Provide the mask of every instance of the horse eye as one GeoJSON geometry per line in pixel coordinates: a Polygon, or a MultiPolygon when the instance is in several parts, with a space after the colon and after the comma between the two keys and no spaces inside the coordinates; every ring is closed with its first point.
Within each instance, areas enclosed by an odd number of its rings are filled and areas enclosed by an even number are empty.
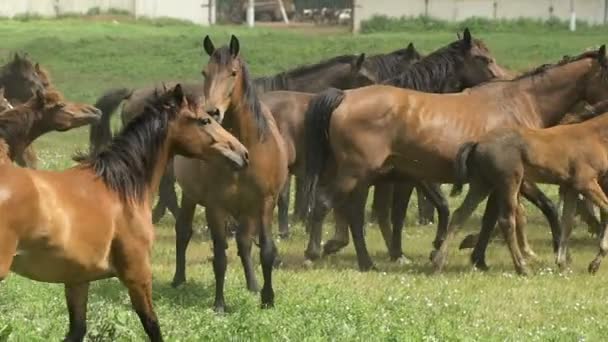
{"type": "Polygon", "coordinates": [[[237,71],[235,70],[233,70],[231,74],[231,76],[235,77],[237,75],[237,71]]]}
{"type": "Polygon", "coordinates": [[[211,124],[211,119],[209,118],[203,118],[199,120],[198,121],[201,126],[203,126],[211,124]]]}

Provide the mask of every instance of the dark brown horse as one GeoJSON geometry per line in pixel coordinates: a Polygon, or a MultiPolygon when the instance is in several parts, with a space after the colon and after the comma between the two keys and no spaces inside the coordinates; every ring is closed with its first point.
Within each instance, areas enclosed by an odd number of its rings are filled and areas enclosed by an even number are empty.
{"type": "Polygon", "coordinates": [[[218,311],[225,311],[224,288],[225,272],[227,267],[226,252],[227,244],[225,222],[231,216],[238,222],[236,242],[245,273],[248,289],[257,292],[258,286],[251,258],[252,241],[257,234],[259,240],[260,254],[264,283],[261,293],[262,307],[271,307],[274,303],[274,292],[272,284],[272,270],[276,255],[276,249],[272,237],[272,216],[280,191],[287,179],[288,174],[287,157],[283,140],[267,107],[260,102],[244,61],[239,53],[240,47],[238,39],[232,35],[230,45],[216,49],[208,36],[204,41],[204,49],[211,58],[203,71],[204,79],[205,110],[240,140],[248,148],[250,164],[248,168],[237,173],[220,165],[179,157],[174,160],[176,178],[183,191],[180,213],[176,222],[176,271],[172,285],[176,286],[186,281],[185,268],[186,250],[192,235],[192,221],[196,205],[205,205],[207,221],[213,242],[213,266],[216,282],[216,290],[214,308],[218,311]]]}
{"type": "MultiPolygon", "coordinates": [[[[345,89],[372,83],[363,75],[358,72],[365,58],[364,54],[358,55],[341,55],[315,64],[302,66],[270,76],[253,79],[254,86],[258,92],[277,90],[312,91],[320,91],[332,86],[345,89]]],[[[105,145],[111,138],[111,116],[122,102],[126,100],[122,108],[121,116],[123,124],[141,113],[147,98],[152,95],[158,85],[154,85],[135,90],[125,88],[113,89],[102,95],[96,104],[104,113],[100,124],[91,127],[90,138],[90,145],[92,150],[98,150],[105,145]]],[[[161,181],[159,196],[159,201],[153,212],[153,221],[158,222],[168,208],[176,218],[178,209],[177,198],[174,187],[174,178],[170,170],[161,181]]],[[[183,86],[184,92],[188,94],[203,94],[203,82],[185,82],[183,86]]],[[[412,51],[407,49],[393,52],[401,57],[392,59],[397,60],[411,55],[412,51]]],[[[165,82],[171,86],[176,82],[165,82]]]]}
{"type": "MultiPolygon", "coordinates": [[[[457,91],[469,86],[479,84],[495,77],[503,75],[502,69],[495,62],[486,46],[481,41],[472,39],[469,31],[465,30],[464,37],[434,52],[413,65],[402,74],[385,82],[389,84],[403,88],[413,88],[421,91],[436,92],[457,91]]],[[[315,207],[310,229],[311,235],[306,255],[310,260],[320,257],[320,246],[322,221],[327,212],[328,207],[319,202],[315,207]]],[[[381,231],[390,254],[393,259],[402,258],[400,230],[397,234],[399,243],[395,243],[396,239],[387,219],[382,219],[389,215],[387,210],[386,214],[378,215],[381,231]]],[[[424,185],[424,191],[432,198],[440,213],[440,225],[447,226],[447,220],[449,213],[447,202],[439,189],[438,185],[424,185]]],[[[334,253],[348,243],[348,228],[345,224],[346,220],[341,220],[342,224],[336,224],[336,236],[327,242],[324,249],[325,254],[334,253]]],[[[322,120],[315,115],[323,115],[320,108],[313,108],[311,103],[311,110],[307,116],[308,123],[307,130],[312,130],[307,140],[319,139],[315,130],[324,129],[317,127],[315,120],[322,120]]],[[[405,200],[405,195],[395,197],[404,199],[399,204],[399,209],[393,211],[395,227],[402,227],[405,209],[401,203],[405,200]]],[[[407,200],[415,184],[411,183],[400,183],[398,189],[399,193],[407,194],[407,200]]],[[[381,183],[376,183],[376,192],[386,186],[381,183]]],[[[315,150],[323,150],[323,146],[317,146],[315,150]]],[[[360,200],[364,201],[365,196],[361,195],[360,200]]],[[[311,142],[306,148],[316,144],[311,142]]],[[[392,203],[386,203],[387,207],[392,203]]]]}
{"type": "MultiPolygon", "coordinates": [[[[608,138],[608,115],[604,114],[582,123],[560,126],[544,129],[534,129],[521,127],[499,129],[492,131],[473,142],[464,144],[460,149],[456,165],[458,165],[457,173],[461,180],[470,180],[470,190],[466,197],[476,197],[481,192],[490,193],[491,206],[485,211],[494,210],[498,218],[498,224],[502,230],[518,273],[527,274],[528,270],[518,246],[518,235],[522,233],[519,227],[518,192],[524,178],[535,182],[560,185],[564,190],[563,229],[557,256],[557,263],[562,270],[568,264],[568,239],[572,230],[577,198],[579,193],[599,207],[604,214],[608,214],[608,198],[600,185],[601,179],[608,171],[608,150],[605,143],[608,138]]],[[[597,256],[589,266],[589,272],[594,273],[598,270],[603,257],[608,253],[608,234],[606,226],[600,236],[600,250],[597,256]]],[[[478,243],[486,246],[493,227],[484,226],[478,243]]],[[[476,250],[486,247],[477,245],[476,250]]],[[[608,81],[608,72],[604,76],[608,81]]]]}
{"type": "Polygon", "coordinates": [[[131,122],[103,152],[86,158],[81,165],[60,172],[31,170],[6,164],[0,166],[0,217],[0,281],[4,280],[10,271],[37,281],[65,284],[65,294],[69,315],[69,330],[65,341],[82,341],[86,333],[87,302],[90,282],[117,276],[128,289],[132,305],[151,341],[162,341],[162,335],[152,302],[152,280],[150,257],[154,236],[154,228],[151,220],[150,205],[168,159],[175,153],[219,163],[229,164],[238,169],[247,165],[247,151],[243,145],[206,114],[194,112],[198,105],[189,103],[178,86],[171,91],[162,95],[139,117],[131,122]]]}
{"type": "Polygon", "coordinates": [[[101,113],[98,109],[86,104],[71,103],[64,100],[62,95],[57,90],[42,90],[37,92],[30,100],[14,107],[10,107],[0,113],[0,159],[2,163],[8,163],[23,155],[26,148],[38,137],[51,131],[66,131],[78,127],[96,122],[100,119],[101,113]]]}
{"type": "MultiPolygon", "coordinates": [[[[313,191],[319,181],[326,183],[327,192],[348,219],[356,249],[360,268],[364,270],[373,267],[362,233],[363,223],[364,189],[377,178],[389,176],[423,183],[428,182],[452,183],[456,181],[452,167],[460,144],[473,140],[494,128],[508,126],[545,127],[557,124],[561,118],[576,102],[587,101],[593,103],[606,98],[605,90],[603,57],[596,51],[543,71],[538,74],[521,76],[515,80],[490,82],[457,94],[430,94],[384,86],[373,86],[341,92],[333,90],[319,96],[317,110],[311,121],[311,132],[320,132],[315,138],[309,139],[307,151],[320,151],[307,160],[307,183],[313,191]]],[[[438,251],[433,253],[433,261],[439,271],[444,264],[447,246],[445,242],[447,231],[440,226],[434,244],[438,251]]],[[[466,205],[466,211],[454,212],[453,224],[470,215],[471,205],[466,205]]],[[[315,203],[312,190],[309,203],[315,203]]]]}

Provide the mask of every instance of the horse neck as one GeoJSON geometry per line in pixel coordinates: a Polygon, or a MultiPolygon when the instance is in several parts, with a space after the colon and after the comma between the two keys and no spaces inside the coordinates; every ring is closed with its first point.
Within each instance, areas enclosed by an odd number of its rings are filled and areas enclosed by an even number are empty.
{"type": "Polygon", "coordinates": [[[237,82],[231,96],[231,104],[228,109],[225,116],[223,126],[241,142],[247,147],[252,146],[255,142],[259,141],[259,132],[258,132],[254,116],[249,105],[246,98],[245,91],[247,86],[241,76],[237,82]]]}
{"type": "Polygon", "coordinates": [[[310,70],[304,70],[293,73],[287,72],[285,74],[285,78],[286,90],[306,92],[318,92],[328,87],[347,88],[351,88],[356,85],[350,84],[340,84],[340,80],[345,79],[348,73],[351,72],[351,65],[344,63],[337,63],[325,66],[317,67],[310,70]]]}
{"type": "Polygon", "coordinates": [[[24,149],[28,146],[38,137],[45,132],[36,124],[35,113],[30,110],[29,111],[17,112],[13,112],[8,115],[4,114],[4,119],[7,121],[2,130],[0,137],[3,143],[7,145],[8,154],[11,160],[14,160],[16,156],[22,153],[24,149]]]}
{"type": "Polygon", "coordinates": [[[592,64],[590,59],[586,58],[563,65],[551,68],[536,76],[532,76],[521,80],[520,84],[524,93],[530,95],[536,110],[535,113],[526,113],[523,115],[536,115],[544,127],[557,124],[569,109],[584,98],[585,91],[586,79],[591,68],[592,64]]]}

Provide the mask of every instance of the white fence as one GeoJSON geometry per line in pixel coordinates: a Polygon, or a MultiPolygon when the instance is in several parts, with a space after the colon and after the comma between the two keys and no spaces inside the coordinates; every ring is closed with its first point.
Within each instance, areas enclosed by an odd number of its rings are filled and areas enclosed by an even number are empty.
{"type": "Polygon", "coordinates": [[[48,17],[71,13],[84,14],[93,8],[98,8],[103,12],[112,9],[116,9],[126,11],[132,14],[136,17],[146,17],[153,18],[166,17],[187,20],[202,25],[208,25],[210,13],[208,6],[209,0],[0,0],[0,16],[11,18],[18,15],[38,15],[48,17]]]}
{"type": "MultiPolygon", "coordinates": [[[[570,17],[571,0],[355,0],[355,10],[354,19],[355,29],[359,27],[361,21],[369,19],[375,15],[384,15],[392,17],[427,15],[436,18],[451,21],[460,21],[472,17],[478,17],[500,19],[532,18],[537,19],[547,19],[554,17],[567,21],[570,17]]],[[[574,7],[577,19],[585,21],[591,24],[602,24],[606,22],[608,11],[608,0],[573,0],[574,7]]]]}

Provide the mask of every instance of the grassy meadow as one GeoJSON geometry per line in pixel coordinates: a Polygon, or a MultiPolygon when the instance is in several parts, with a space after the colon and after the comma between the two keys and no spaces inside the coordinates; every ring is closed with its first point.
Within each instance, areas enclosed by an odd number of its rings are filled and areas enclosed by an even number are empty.
{"type": "MultiPolygon", "coordinates": [[[[449,264],[442,275],[431,275],[428,259],[434,227],[416,226],[416,210],[410,210],[403,249],[413,262],[410,266],[389,263],[378,231],[373,224],[368,224],[367,237],[370,250],[380,272],[358,273],[353,247],[319,262],[309,269],[302,266],[306,238],[301,225],[294,225],[292,240],[276,242],[285,264],[275,274],[276,307],[271,310],[259,310],[259,297],[246,291],[244,278],[234,242],[230,242],[226,295],[230,313],[218,316],[211,310],[214,294],[214,278],[209,258],[212,254],[200,212],[195,221],[196,232],[188,254],[188,283],[180,289],[171,289],[174,255],[174,219],[167,215],[158,226],[153,260],[155,305],[165,337],[169,341],[279,340],[294,341],[475,341],[599,341],[605,339],[608,320],[606,314],[608,270],[606,264],[595,277],[587,274],[586,267],[597,251],[596,243],[580,223],[572,238],[573,263],[571,272],[559,273],[554,266],[546,223],[537,209],[528,208],[531,243],[541,258],[530,266],[535,274],[526,278],[515,276],[506,246],[499,242],[490,244],[488,259],[492,269],[485,274],[471,270],[466,252],[452,251],[449,264]]],[[[207,28],[169,21],[136,23],[124,18],[106,20],[69,18],[60,20],[0,21],[0,61],[8,60],[12,51],[26,51],[50,71],[54,82],[71,99],[92,102],[106,89],[121,86],[138,87],[154,81],[177,79],[198,79],[206,58],[202,54],[201,42],[204,34],[211,34],[217,46],[228,41],[229,34],[237,34],[253,75],[263,75],[344,53],[392,51],[413,42],[420,51],[427,53],[455,39],[457,32],[437,30],[414,30],[402,33],[378,33],[354,36],[340,33],[317,35],[313,32],[293,30],[285,31],[222,26],[207,28]]],[[[62,285],[40,284],[12,274],[0,287],[0,341],[42,341],[63,339],[68,320],[62,285]]],[[[525,32],[472,31],[473,35],[484,40],[501,64],[515,70],[524,70],[608,42],[605,32],[591,30],[580,33],[536,31],[525,32]]],[[[126,291],[115,279],[93,283],[89,301],[89,341],[135,341],[144,339],[143,329],[131,309],[126,291]]],[[[60,169],[72,165],[70,157],[77,150],[86,148],[87,129],[79,129],[71,132],[45,135],[35,143],[43,168],[60,169]]],[[[479,211],[466,229],[478,229],[479,211]]]]}

